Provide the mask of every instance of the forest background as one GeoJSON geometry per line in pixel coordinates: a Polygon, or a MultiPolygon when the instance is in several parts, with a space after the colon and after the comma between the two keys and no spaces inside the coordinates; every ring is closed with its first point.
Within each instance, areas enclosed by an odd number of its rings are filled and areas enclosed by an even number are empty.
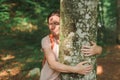
{"type": "MultiPolygon", "coordinates": [[[[43,58],[43,53],[41,50],[41,39],[48,34],[49,34],[49,32],[46,19],[49,13],[54,10],[59,9],[60,5],[60,4],[59,0],[0,0],[0,80],[39,80],[40,73],[41,67],[42,69],[41,62],[43,58]]],[[[117,66],[118,67],[120,62],[120,58],[117,56],[120,56],[120,0],[101,0],[99,1],[98,16],[98,36],[97,41],[99,45],[103,46],[105,50],[99,57],[98,62],[101,66],[100,65],[99,69],[102,70],[104,66],[109,67],[110,65],[111,64],[106,65],[107,62],[108,64],[112,60],[114,64],[113,66],[117,66]]],[[[114,79],[111,79],[111,77],[104,77],[114,75],[114,73],[107,75],[107,73],[102,72],[101,75],[98,75],[98,78],[104,80],[119,80],[119,77],[120,73],[117,74],[114,79]]]]}

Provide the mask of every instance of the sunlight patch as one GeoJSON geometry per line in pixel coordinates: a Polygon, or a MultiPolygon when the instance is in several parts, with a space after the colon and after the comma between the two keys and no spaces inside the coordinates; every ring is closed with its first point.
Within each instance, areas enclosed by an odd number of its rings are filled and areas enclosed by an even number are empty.
{"type": "Polygon", "coordinates": [[[16,31],[27,32],[31,32],[37,30],[38,30],[38,26],[32,24],[32,23],[23,22],[19,25],[17,25],[11,28],[12,31],[16,31]]]}
{"type": "Polygon", "coordinates": [[[8,55],[6,56],[2,56],[1,60],[6,61],[12,59],[14,59],[16,57],[12,55],[8,55]]]}
{"type": "Polygon", "coordinates": [[[4,76],[8,76],[8,75],[7,71],[3,70],[5,71],[0,72],[0,77],[4,76]]]}
{"type": "Polygon", "coordinates": [[[97,75],[101,75],[103,72],[103,67],[99,65],[97,67],[97,75]]]}

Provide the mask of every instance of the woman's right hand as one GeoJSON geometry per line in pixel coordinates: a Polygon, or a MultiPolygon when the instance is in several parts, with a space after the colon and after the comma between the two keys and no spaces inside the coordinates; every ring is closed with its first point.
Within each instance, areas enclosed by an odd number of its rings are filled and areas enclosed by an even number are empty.
{"type": "Polygon", "coordinates": [[[80,74],[85,75],[91,72],[93,68],[92,69],[92,65],[84,65],[90,63],[88,61],[84,61],[79,63],[73,68],[75,69],[75,73],[76,73],[80,74]]]}

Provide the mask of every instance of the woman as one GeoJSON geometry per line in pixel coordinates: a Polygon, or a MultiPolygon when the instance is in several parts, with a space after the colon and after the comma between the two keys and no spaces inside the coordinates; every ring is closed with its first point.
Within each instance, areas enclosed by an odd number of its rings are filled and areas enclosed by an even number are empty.
{"type": "MultiPolygon", "coordinates": [[[[75,73],[82,74],[84,75],[89,73],[90,71],[91,73],[92,67],[91,65],[85,66],[83,64],[89,63],[86,61],[81,62],[75,66],[70,66],[63,64],[59,62],[58,63],[58,59],[59,53],[58,54],[59,48],[59,33],[60,29],[59,31],[60,27],[60,13],[59,11],[55,11],[51,13],[48,17],[48,26],[51,33],[52,34],[48,35],[42,39],[42,43],[41,41],[43,51],[44,51],[45,58],[46,58],[45,62],[41,71],[40,80],[60,80],[59,74],[61,73],[59,72],[70,73],[75,73]]],[[[83,53],[87,54],[87,56],[95,55],[96,54],[100,54],[102,52],[102,48],[101,47],[96,45],[96,44],[92,42],[93,46],[89,47],[91,46],[85,46],[81,49],[83,53]]]]}

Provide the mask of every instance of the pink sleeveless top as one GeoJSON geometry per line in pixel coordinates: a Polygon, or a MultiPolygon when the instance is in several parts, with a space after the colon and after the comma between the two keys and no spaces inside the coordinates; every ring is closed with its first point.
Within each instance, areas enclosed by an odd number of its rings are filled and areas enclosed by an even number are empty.
{"type": "MultiPolygon", "coordinates": [[[[59,76],[60,72],[58,72],[50,68],[48,63],[46,60],[45,63],[41,71],[40,80],[60,80],[59,76]]],[[[52,45],[50,40],[49,36],[45,36],[47,37],[43,38],[42,43],[42,48],[50,47],[52,45]]],[[[52,49],[55,54],[54,54],[57,61],[58,57],[59,45],[57,44],[55,40],[54,39],[54,44],[53,49],[52,49]]]]}

